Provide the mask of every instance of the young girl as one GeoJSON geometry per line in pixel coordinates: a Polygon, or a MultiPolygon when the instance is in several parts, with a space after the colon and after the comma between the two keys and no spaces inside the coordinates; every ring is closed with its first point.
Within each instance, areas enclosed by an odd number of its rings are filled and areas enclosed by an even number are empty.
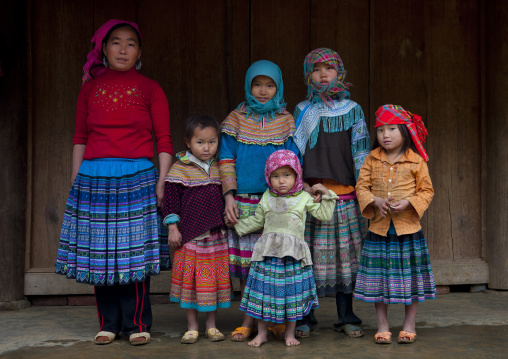
{"type": "MultiPolygon", "coordinates": [[[[353,312],[352,299],[365,227],[364,222],[360,220],[358,205],[354,189],[359,171],[370,148],[370,140],[362,109],[359,105],[349,99],[348,84],[344,81],[346,72],[340,57],[335,51],[325,48],[317,48],[305,57],[304,68],[305,81],[308,89],[307,99],[297,105],[294,116],[297,121],[297,129],[294,139],[303,157],[304,180],[312,184],[321,183],[339,195],[332,220],[324,222],[310,216],[307,220],[305,238],[310,247],[314,262],[314,273],[319,297],[326,296],[336,296],[338,319],[333,328],[337,331],[344,331],[349,337],[358,337],[363,335],[362,329],[358,326],[362,322],[353,312]]],[[[305,337],[318,325],[312,310],[308,316],[298,323],[297,336],[305,337]]],[[[304,189],[311,191],[311,186],[304,189]]]]}
{"type": "Polygon", "coordinates": [[[173,165],[167,176],[163,204],[164,224],[168,225],[168,242],[171,247],[176,248],[174,256],[170,298],[187,311],[188,329],[180,342],[191,344],[199,340],[197,312],[206,312],[206,337],[211,341],[225,340],[225,336],[216,328],[217,308],[229,308],[231,295],[227,239],[223,221],[224,205],[219,170],[215,156],[218,148],[219,138],[219,126],[216,120],[208,116],[196,116],[188,119],[185,130],[185,142],[189,151],[177,153],[178,161],[173,165]]]}
{"type": "Polygon", "coordinates": [[[318,305],[310,251],[304,240],[305,221],[307,212],[322,220],[330,220],[335,206],[336,195],[320,184],[314,185],[314,192],[321,194],[322,203],[315,203],[313,197],[302,189],[302,168],[296,155],[292,151],[280,150],[270,155],[267,161],[264,173],[269,189],[263,195],[253,216],[239,221],[235,228],[236,232],[241,236],[253,231],[263,230],[263,234],[255,245],[251,260],[251,265],[246,286],[240,307],[248,315],[258,320],[258,334],[248,345],[257,347],[267,341],[267,330],[268,322],[281,323],[287,322],[285,340],[287,347],[301,344],[295,338],[295,330],[296,322],[318,305]]]}
{"type": "Polygon", "coordinates": [[[149,343],[152,318],[150,303],[150,276],[159,274],[162,267],[169,264],[169,257],[164,261],[160,260],[161,249],[158,232],[157,206],[161,205],[164,189],[164,179],[170,167],[172,151],[168,103],[164,92],[156,82],[140,74],[141,38],[137,24],[121,20],[110,20],[99,28],[92,39],[94,46],[84,67],[83,85],[78,98],[75,134],[73,139],[72,184],[65,211],[55,271],[81,283],[94,285],[100,326],[100,330],[94,340],[96,344],[110,344],[121,331],[133,346],[149,343]],[[160,167],[160,175],[150,160],[154,155],[153,135],[155,136],[160,167]]]}
{"type": "Polygon", "coordinates": [[[375,343],[391,343],[391,335],[387,318],[387,304],[398,303],[405,304],[405,318],[402,330],[397,338],[400,343],[412,343],[416,340],[415,325],[415,318],[418,302],[435,298],[435,283],[431,268],[427,246],[419,221],[430,204],[434,193],[426,162],[428,157],[422,145],[427,133],[420,116],[411,113],[398,106],[386,105],[379,108],[376,114],[377,135],[374,145],[375,149],[368,155],[360,172],[356,187],[357,194],[363,216],[371,219],[368,235],[365,239],[354,297],[369,302],[374,302],[378,320],[378,331],[375,335],[375,343]]]}
{"type": "MultiPolygon", "coordinates": [[[[268,60],[261,60],[252,64],[246,73],[245,90],[246,101],[240,104],[237,109],[231,112],[222,124],[221,147],[219,153],[219,166],[225,200],[226,218],[233,223],[237,223],[237,218],[243,219],[253,215],[262,194],[268,187],[262,175],[266,160],[270,154],[279,149],[287,149],[299,152],[292,139],[295,128],[294,119],[285,109],[285,103],[283,99],[283,84],[281,72],[278,66],[268,60]]],[[[242,295],[249,270],[252,251],[260,233],[238,236],[231,228],[228,232],[230,268],[230,275],[240,279],[242,295]]],[[[235,329],[230,338],[234,341],[244,341],[249,337],[254,326],[253,318],[245,315],[241,326],[235,329]]]]}

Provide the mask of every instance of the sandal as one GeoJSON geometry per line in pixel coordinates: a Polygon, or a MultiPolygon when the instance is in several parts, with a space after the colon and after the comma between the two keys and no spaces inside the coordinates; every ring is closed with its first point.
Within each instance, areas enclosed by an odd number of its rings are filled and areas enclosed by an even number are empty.
{"type": "Polygon", "coordinates": [[[416,333],[406,332],[408,331],[400,331],[398,337],[398,342],[401,343],[405,344],[414,343],[416,339],[417,336],[416,333]]]}
{"type": "Polygon", "coordinates": [[[375,343],[378,344],[388,344],[392,343],[392,333],[390,332],[381,332],[375,334],[375,343]]]}
{"type": "Polygon", "coordinates": [[[147,332],[142,332],[140,333],[134,333],[129,336],[129,340],[130,344],[135,346],[140,345],[148,344],[150,341],[150,334],[147,332]],[[138,338],[144,338],[144,340],[134,340],[138,338]]]}
{"type": "Polygon", "coordinates": [[[363,329],[358,326],[351,324],[345,324],[340,328],[339,332],[343,332],[350,338],[358,338],[363,336],[364,334],[363,329]],[[355,333],[355,332],[359,332],[360,333],[355,333]]]}
{"type": "Polygon", "coordinates": [[[221,341],[225,339],[225,336],[216,328],[209,328],[205,333],[205,335],[210,341],[214,342],[221,341]]]}
{"type": "Polygon", "coordinates": [[[253,330],[247,327],[237,327],[231,334],[231,340],[235,342],[242,342],[248,340],[253,330]],[[235,335],[238,335],[236,334],[240,334],[244,337],[235,338],[235,335]]]}
{"type": "Polygon", "coordinates": [[[295,337],[298,338],[306,338],[310,336],[310,331],[311,331],[310,327],[306,324],[301,324],[303,325],[300,325],[295,328],[295,337]],[[297,334],[298,331],[302,333],[301,334],[297,334]]]}
{"type": "Polygon", "coordinates": [[[111,332],[107,331],[101,331],[95,336],[94,341],[94,343],[99,345],[103,345],[112,343],[115,339],[116,337],[116,333],[111,332]],[[105,340],[97,340],[102,337],[109,338],[105,340]]]}
{"type": "Polygon", "coordinates": [[[181,340],[181,343],[186,344],[193,344],[197,342],[199,338],[199,332],[197,331],[186,331],[184,335],[181,340]]]}
{"type": "Polygon", "coordinates": [[[278,339],[285,340],[285,337],[286,325],[282,324],[278,324],[271,328],[271,329],[273,336],[278,339]]]}

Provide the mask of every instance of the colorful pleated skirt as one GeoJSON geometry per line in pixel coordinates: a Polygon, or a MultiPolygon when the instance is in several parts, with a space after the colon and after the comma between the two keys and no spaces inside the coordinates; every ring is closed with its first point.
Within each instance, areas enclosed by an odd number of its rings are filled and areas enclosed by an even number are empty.
{"type": "Polygon", "coordinates": [[[281,258],[265,257],[263,261],[251,263],[248,279],[242,300],[239,308],[248,315],[257,319],[279,323],[286,321],[295,321],[300,320],[312,310],[319,307],[312,266],[301,267],[301,261],[288,257],[281,258]]]}
{"type": "Polygon", "coordinates": [[[397,236],[395,233],[382,236],[369,232],[365,239],[362,254],[354,295],[358,299],[368,302],[383,302],[387,304],[394,304],[399,303],[408,305],[415,301],[422,302],[427,299],[435,299],[435,282],[431,267],[427,245],[422,230],[414,234],[397,236]]]}
{"type": "Polygon", "coordinates": [[[310,215],[307,218],[305,230],[305,239],[310,249],[313,261],[314,275],[316,282],[318,297],[335,296],[337,292],[348,293],[353,293],[354,283],[356,279],[362,248],[362,240],[366,233],[365,222],[361,216],[357,200],[338,200],[331,221],[320,221],[310,215]]]}
{"type": "MultiPolygon", "coordinates": [[[[229,267],[231,277],[235,277],[245,281],[248,277],[250,265],[250,261],[254,247],[261,234],[261,232],[250,233],[240,237],[234,229],[228,229],[227,235],[229,246],[229,267]]],[[[239,213],[239,219],[244,219],[253,215],[261,198],[261,195],[253,194],[238,194],[235,198],[239,213]]]]}
{"type": "Polygon", "coordinates": [[[159,274],[160,270],[169,268],[169,254],[167,244],[167,235],[156,207],[156,191],[157,171],[149,159],[96,159],[83,161],[69,194],[64,215],[56,263],[56,273],[62,274],[78,282],[99,286],[131,283],[144,281],[146,276],[159,274]]]}
{"type": "Polygon", "coordinates": [[[208,237],[192,240],[174,250],[173,269],[171,283],[170,301],[179,303],[183,309],[195,309],[201,312],[215,311],[219,308],[228,308],[231,304],[231,288],[229,272],[228,247],[227,236],[220,230],[212,230],[208,237]]]}

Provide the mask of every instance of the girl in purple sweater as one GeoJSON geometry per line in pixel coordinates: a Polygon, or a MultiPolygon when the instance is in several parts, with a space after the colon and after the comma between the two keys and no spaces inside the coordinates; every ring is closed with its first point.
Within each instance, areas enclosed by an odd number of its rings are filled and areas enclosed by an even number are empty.
{"type": "Polygon", "coordinates": [[[177,154],[178,161],[172,166],[166,178],[162,211],[164,216],[164,224],[168,226],[168,244],[175,249],[173,264],[170,299],[180,304],[187,311],[188,329],[180,341],[190,345],[199,339],[197,312],[207,312],[205,336],[211,341],[225,340],[225,336],[216,328],[217,309],[230,307],[231,290],[229,270],[228,244],[223,220],[224,204],[220,175],[216,157],[219,139],[219,126],[216,120],[208,116],[190,117],[186,123],[185,140],[188,150],[177,154]]]}

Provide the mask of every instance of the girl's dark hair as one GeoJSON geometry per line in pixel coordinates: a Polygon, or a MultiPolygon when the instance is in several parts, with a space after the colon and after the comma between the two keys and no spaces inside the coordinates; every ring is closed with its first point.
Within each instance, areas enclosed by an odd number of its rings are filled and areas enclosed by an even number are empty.
{"type": "Polygon", "coordinates": [[[114,31],[119,28],[127,27],[133,31],[136,35],[139,47],[141,48],[141,37],[139,33],[134,27],[130,25],[125,23],[121,23],[116,25],[111,28],[103,39],[102,43],[106,45],[108,41],[113,31],[114,31]]]}
{"type": "Polygon", "coordinates": [[[199,115],[197,116],[193,116],[188,118],[186,122],[184,136],[184,140],[190,141],[194,134],[195,129],[199,127],[201,130],[208,127],[213,127],[217,132],[218,136],[220,131],[219,129],[219,125],[216,119],[207,115],[199,115]]]}
{"type": "MultiPolygon", "coordinates": [[[[417,154],[419,153],[416,148],[416,147],[406,126],[402,124],[397,124],[397,126],[404,140],[402,147],[402,152],[404,153],[406,152],[408,148],[410,148],[417,154]]],[[[374,138],[373,149],[375,149],[381,146],[379,142],[377,136],[377,132],[374,138]]]]}

